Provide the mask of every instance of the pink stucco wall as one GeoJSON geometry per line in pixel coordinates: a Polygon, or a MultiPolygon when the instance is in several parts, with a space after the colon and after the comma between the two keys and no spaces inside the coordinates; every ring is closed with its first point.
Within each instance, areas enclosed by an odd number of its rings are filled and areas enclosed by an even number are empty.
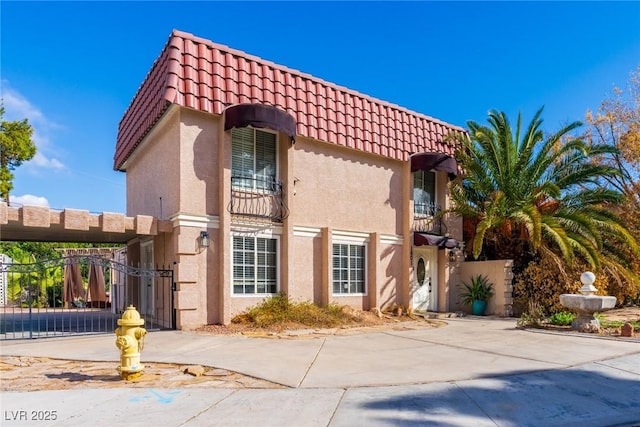
{"type": "Polygon", "coordinates": [[[319,237],[308,237],[294,236],[292,244],[293,266],[293,276],[289,284],[290,295],[294,298],[320,303],[321,299],[321,240],[319,237]]]}
{"type": "Polygon", "coordinates": [[[180,177],[179,181],[180,189],[179,211],[205,215],[219,215],[220,211],[218,201],[219,180],[218,175],[218,133],[222,118],[183,108],[181,112],[180,135],[180,152],[179,161],[180,177]]]}
{"type": "Polygon", "coordinates": [[[401,233],[403,211],[401,189],[402,162],[330,144],[299,138],[294,147],[294,158],[292,167],[295,184],[289,191],[295,192],[291,207],[291,219],[296,225],[317,226],[330,226],[336,229],[397,234],[401,233]]]}
{"type": "MultiPolygon", "coordinates": [[[[403,162],[301,137],[292,145],[281,133],[278,144],[279,178],[284,182],[290,217],[279,225],[281,287],[293,300],[348,304],[360,309],[383,308],[396,304],[408,304],[406,289],[411,272],[404,271],[410,264],[407,246],[412,244],[408,227],[411,207],[407,164],[403,162]],[[339,234],[354,233],[376,241],[367,244],[367,294],[354,296],[336,296],[332,295],[330,243],[320,230],[334,230],[339,234]]],[[[237,218],[226,211],[230,195],[230,132],[222,131],[222,117],[172,107],[127,163],[128,213],[160,216],[159,197],[163,198],[162,218],[174,218],[172,231],[158,235],[155,244],[156,253],[174,265],[177,289],[175,293],[178,327],[188,329],[207,323],[226,323],[235,315],[260,302],[265,297],[235,296],[231,290],[230,235],[238,225],[237,218]],[[198,248],[197,241],[200,231],[207,229],[213,242],[208,249],[198,248]]],[[[449,305],[448,286],[449,268],[443,250],[439,262],[439,309],[447,309],[449,305]]],[[[446,179],[438,179],[438,200],[446,199],[446,179]]],[[[273,228],[267,221],[259,227],[273,228]]],[[[457,224],[451,223],[451,231],[457,230],[457,224]]]]}
{"type": "Polygon", "coordinates": [[[380,258],[381,275],[378,279],[377,287],[378,297],[378,302],[377,306],[381,309],[385,309],[395,304],[401,304],[401,295],[400,290],[402,274],[402,246],[398,245],[381,245],[380,258]]]}
{"type": "Polygon", "coordinates": [[[200,257],[200,276],[199,280],[203,283],[206,288],[205,293],[205,299],[201,305],[206,310],[207,324],[217,323],[220,316],[220,306],[218,302],[220,297],[219,282],[219,278],[217,269],[210,267],[218,264],[217,263],[220,255],[218,246],[213,242],[217,242],[219,238],[219,230],[215,229],[208,229],[212,244],[209,248],[204,250],[204,259],[200,257]]]}
{"type": "Polygon", "coordinates": [[[179,143],[180,113],[178,108],[168,110],[164,119],[150,133],[127,163],[126,177],[127,189],[127,211],[128,215],[142,214],[155,216],[161,219],[167,218],[178,209],[180,186],[180,171],[176,164],[176,160],[179,156],[179,143]]]}
{"type": "Polygon", "coordinates": [[[166,219],[179,212],[204,215],[219,215],[218,202],[218,184],[217,179],[218,161],[217,157],[219,117],[189,110],[173,108],[169,110],[163,120],[146,138],[127,164],[127,212],[132,214],[147,214],[166,219]]]}

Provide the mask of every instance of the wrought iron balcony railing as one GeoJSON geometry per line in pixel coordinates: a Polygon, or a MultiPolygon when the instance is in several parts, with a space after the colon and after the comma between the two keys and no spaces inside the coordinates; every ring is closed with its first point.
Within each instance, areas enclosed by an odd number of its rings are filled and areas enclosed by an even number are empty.
{"type": "Polygon", "coordinates": [[[445,227],[443,223],[440,206],[430,203],[415,203],[414,207],[412,223],[412,231],[436,234],[442,234],[446,233],[445,227]]]}
{"type": "Polygon", "coordinates": [[[285,203],[285,194],[284,187],[281,181],[268,177],[243,176],[235,175],[231,177],[231,199],[227,209],[231,214],[241,216],[257,218],[263,218],[277,222],[281,222],[289,216],[289,210],[285,203]]]}

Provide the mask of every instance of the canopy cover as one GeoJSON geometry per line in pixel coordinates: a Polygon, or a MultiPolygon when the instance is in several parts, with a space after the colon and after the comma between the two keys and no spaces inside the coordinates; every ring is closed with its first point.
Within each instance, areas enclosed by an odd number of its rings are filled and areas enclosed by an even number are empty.
{"type": "Polygon", "coordinates": [[[414,232],[414,246],[436,246],[440,249],[455,249],[460,247],[460,243],[455,239],[445,236],[433,234],[414,232]]]}
{"type": "Polygon", "coordinates": [[[295,144],[296,130],[296,121],[293,116],[271,105],[259,104],[239,104],[228,107],[225,111],[224,131],[234,128],[241,128],[249,126],[256,128],[266,128],[287,134],[295,144]]]}
{"type": "Polygon", "coordinates": [[[447,172],[450,180],[455,179],[458,173],[458,165],[454,158],[449,155],[442,153],[418,153],[412,155],[410,159],[411,163],[411,172],[422,171],[429,171],[434,170],[447,172]]]}

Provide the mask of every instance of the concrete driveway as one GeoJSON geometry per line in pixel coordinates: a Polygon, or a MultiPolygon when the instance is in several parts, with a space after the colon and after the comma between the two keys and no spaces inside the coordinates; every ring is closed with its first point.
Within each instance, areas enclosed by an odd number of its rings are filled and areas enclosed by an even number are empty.
{"type": "MultiPolygon", "coordinates": [[[[214,336],[175,331],[149,333],[143,353],[143,361],[199,364],[226,369],[285,385],[288,389],[252,390],[127,389],[2,393],[2,408],[9,418],[23,410],[57,410],[57,419],[51,425],[85,425],[90,418],[107,424],[126,421],[130,425],[195,425],[396,426],[554,426],[607,426],[640,424],[640,339],[623,340],[571,333],[555,333],[516,329],[514,319],[461,318],[448,320],[445,327],[388,330],[357,335],[291,339],[268,339],[237,336],[214,336]]],[[[78,360],[118,361],[112,335],[87,337],[3,342],[0,351],[1,356],[34,356],[78,360]]],[[[40,421],[3,420],[3,425],[49,425],[40,421]]]]}

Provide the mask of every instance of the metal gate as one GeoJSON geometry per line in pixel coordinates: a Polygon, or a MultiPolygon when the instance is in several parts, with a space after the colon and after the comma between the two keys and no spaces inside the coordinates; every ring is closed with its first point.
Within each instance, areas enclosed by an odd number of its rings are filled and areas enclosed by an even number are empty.
{"type": "Polygon", "coordinates": [[[128,305],[134,305],[140,312],[147,330],[162,329],[175,329],[176,322],[173,295],[175,287],[172,269],[153,269],[128,266],[112,259],[91,255],[75,255],[32,263],[16,263],[0,258],[0,340],[108,333],[113,333],[117,325],[117,320],[128,305]]]}

